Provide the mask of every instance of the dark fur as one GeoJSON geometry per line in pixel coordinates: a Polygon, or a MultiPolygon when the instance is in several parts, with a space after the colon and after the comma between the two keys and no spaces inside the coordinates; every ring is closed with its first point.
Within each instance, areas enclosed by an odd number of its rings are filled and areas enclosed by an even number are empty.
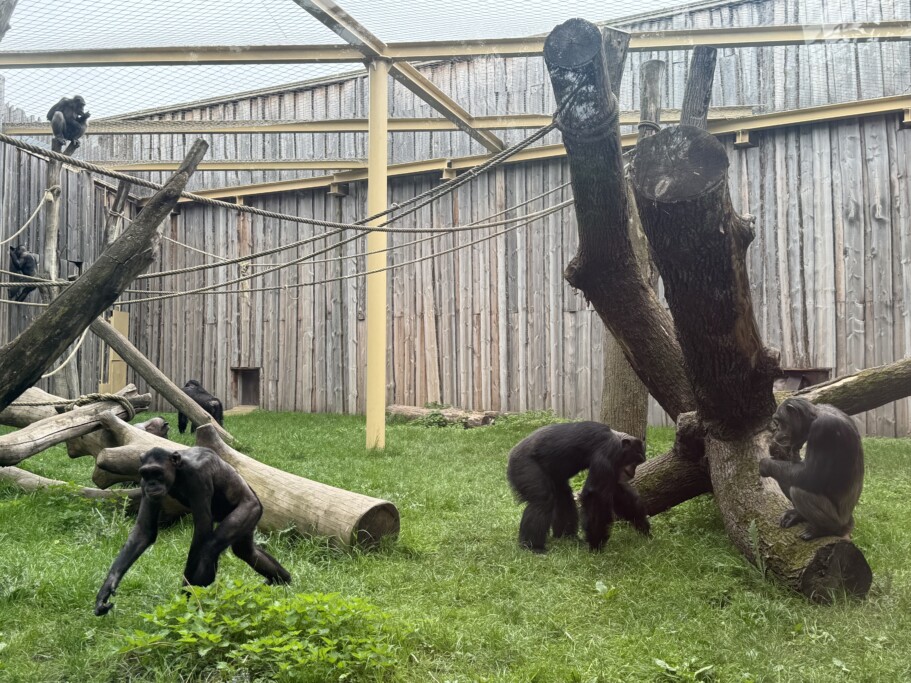
{"type": "Polygon", "coordinates": [[[289,583],[292,577],[275,559],[254,542],[254,530],[262,515],[262,506],[257,496],[244,480],[211,449],[197,447],[182,451],[154,448],[143,454],[139,471],[142,494],[137,520],[96,597],[95,614],[99,616],[107,613],[113,606],[109,601],[129,568],[157,538],[159,515],[165,496],[170,496],[192,510],[194,531],[184,571],[184,585],[207,586],[215,580],[219,557],[228,547],[242,560],[267,579],[268,583],[289,583]]]}
{"type": "Polygon", "coordinates": [[[554,537],[576,536],[579,523],[578,514],[569,481],[576,474],[587,469],[588,475],[580,496],[583,529],[591,551],[601,549],[608,539],[615,516],[631,521],[640,533],[647,535],[651,532],[644,507],[636,491],[628,484],[638,464],[644,462],[644,447],[641,440],[612,430],[605,425],[594,421],[550,425],[540,428],[516,445],[510,453],[507,469],[507,478],[518,499],[527,504],[520,523],[519,544],[536,552],[545,552],[548,529],[552,529],[554,537]]]}
{"type": "Polygon", "coordinates": [[[54,142],[62,148],[66,146],[68,141],[73,142],[74,148],[80,145],[78,141],[85,133],[87,126],[87,120],[90,116],[89,112],[84,111],[85,101],[81,96],[77,95],[72,98],[63,98],[48,111],[47,118],[51,123],[52,130],[54,137],[54,142]]]}
{"type": "MultiPolygon", "coordinates": [[[[221,401],[203,388],[199,381],[191,379],[185,385],[182,390],[216,420],[219,425],[223,426],[223,406],[221,401]]],[[[184,413],[178,411],[178,427],[181,434],[185,432],[189,419],[184,413]]],[[[191,423],[191,433],[195,431],[196,425],[191,423]]]]}
{"type": "MultiPolygon", "coordinates": [[[[38,255],[28,251],[26,247],[20,245],[15,247],[10,246],[10,270],[15,273],[31,277],[36,277],[38,268],[38,255]]],[[[10,298],[15,301],[21,302],[25,300],[30,292],[37,287],[34,285],[26,285],[19,287],[9,287],[10,298]]],[[[12,280],[19,281],[28,281],[12,275],[12,280]]]]}
{"type": "Polygon", "coordinates": [[[864,461],[861,438],[853,420],[831,405],[815,405],[803,398],[787,398],[778,408],[775,414],[776,432],[772,439],[777,451],[784,453],[787,460],[767,458],[760,461],[759,467],[760,475],[774,478],[794,507],[785,512],[781,520],[781,526],[786,528],[807,521],[807,527],[800,537],[805,540],[828,535],[849,537],[854,526],[853,511],[860,497],[863,485],[864,461]],[[799,451],[805,442],[807,447],[804,461],[799,461],[799,451]],[[796,456],[797,462],[789,461],[796,456]]]}
{"type": "Polygon", "coordinates": [[[167,438],[169,430],[169,423],[161,417],[154,417],[147,421],[133,425],[134,426],[156,436],[167,438]]]}

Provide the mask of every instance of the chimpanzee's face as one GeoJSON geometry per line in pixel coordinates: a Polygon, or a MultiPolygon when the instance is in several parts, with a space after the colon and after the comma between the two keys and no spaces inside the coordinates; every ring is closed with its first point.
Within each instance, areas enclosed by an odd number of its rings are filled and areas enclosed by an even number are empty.
{"type": "Polygon", "coordinates": [[[170,490],[174,484],[176,477],[176,472],[180,462],[180,456],[177,452],[171,453],[161,448],[154,448],[141,456],[141,465],[139,469],[141,489],[146,496],[155,500],[163,498],[170,490]]]}
{"type": "Polygon", "coordinates": [[[83,97],[77,95],[73,98],[74,100],[74,105],[78,113],[83,113],[85,105],[85,101],[83,97]]]}
{"type": "Polygon", "coordinates": [[[625,483],[633,479],[637,466],[645,462],[645,457],[644,444],[640,439],[631,437],[623,437],[621,444],[621,460],[620,465],[621,473],[621,478],[625,483]]]}

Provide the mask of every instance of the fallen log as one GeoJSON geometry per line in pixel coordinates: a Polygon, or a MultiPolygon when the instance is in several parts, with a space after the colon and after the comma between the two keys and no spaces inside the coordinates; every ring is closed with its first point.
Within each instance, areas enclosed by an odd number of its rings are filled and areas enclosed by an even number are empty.
{"type": "MultiPolygon", "coordinates": [[[[52,417],[45,418],[4,436],[0,437],[0,466],[14,465],[29,457],[65,440],[83,435],[99,428],[99,414],[111,411],[118,415],[128,416],[128,408],[113,400],[101,400],[52,417]]],[[[133,408],[134,412],[144,410],[151,404],[151,394],[138,395],[134,385],[129,385],[115,394],[123,397],[133,408]]]]}
{"type": "Polygon", "coordinates": [[[467,411],[456,408],[422,408],[413,406],[397,405],[389,405],[386,410],[387,416],[399,417],[411,421],[427,418],[432,415],[437,416],[447,424],[461,424],[466,428],[471,428],[490,425],[499,417],[505,414],[497,411],[467,411]]]}
{"type": "MultiPolygon", "coordinates": [[[[11,482],[26,491],[34,491],[52,487],[69,487],[69,483],[59,480],[43,477],[14,466],[0,468],[0,480],[11,482]]],[[[141,490],[137,488],[127,489],[105,490],[89,487],[77,487],[74,492],[83,497],[93,499],[112,499],[127,498],[132,500],[137,499],[141,496],[141,490]]]]}
{"type": "Polygon", "coordinates": [[[0,425],[22,428],[47,417],[52,417],[58,414],[57,409],[51,403],[56,401],[62,405],[68,400],[52,394],[35,387],[31,387],[21,394],[15,402],[0,412],[0,425]],[[26,405],[30,403],[44,403],[49,405],[26,405]]]}
{"type": "MultiPolygon", "coordinates": [[[[212,449],[238,472],[259,496],[265,511],[258,527],[266,532],[291,528],[302,534],[328,537],[345,546],[373,547],[385,536],[396,537],[400,526],[398,509],[390,502],[333,487],[273,468],[235,450],[225,443],[211,425],[205,425],[196,430],[196,445],[212,449]]],[[[121,445],[101,450],[96,457],[97,470],[113,477],[137,476],[140,455],[151,447],[158,446],[175,449],[184,447],[133,427],[110,412],[99,416],[99,420],[121,445]]]]}

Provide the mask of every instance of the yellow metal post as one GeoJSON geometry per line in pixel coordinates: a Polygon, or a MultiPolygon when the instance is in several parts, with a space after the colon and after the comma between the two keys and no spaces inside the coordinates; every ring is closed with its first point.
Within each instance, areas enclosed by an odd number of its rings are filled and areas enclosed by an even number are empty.
{"type": "MultiPolygon", "coordinates": [[[[99,383],[98,392],[103,393],[113,393],[125,387],[127,383],[127,364],[115,351],[109,349],[108,371],[107,375],[108,381],[99,383]]],[[[116,330],[126,337],[129,333],[129,313],[116,308],[112,313],[110,322],[116,330]]]]}
{"type": "MultiPolygon", "coordinates": [[[[366,276],[367,373],[366,378],[366,445],[368,449],[381,449],[385,447],[386,366],[387,338],[386,330],[387,314],[387,277],[385,271],[366,276]]],[[[378,59],[369,63],[368,187],[367,206],[368,216],[387,209],[387,195],[388,85],[389,63],[378,59]]],[[[370,232],[367,237],[367,252],[374,252],[386,249],[388,235],[384,232],[370,232]]],[[[367,254],[367,272],[385,268],[387,264],[386,252],[367,254]]],[[[379,224],[384,219],[379,219],[370,224],[379,224]]]]}

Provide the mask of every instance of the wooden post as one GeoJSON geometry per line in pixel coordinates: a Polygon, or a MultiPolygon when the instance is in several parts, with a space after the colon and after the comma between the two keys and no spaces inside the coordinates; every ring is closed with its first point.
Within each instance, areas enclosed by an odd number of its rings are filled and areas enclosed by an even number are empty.
{"type": "MultiPolygon", "coordinates": [[[[385,271],[366,276],[367,373],[366,378],[366,448],[371,449],[381,449],[385,447],[386,363],[387,348],[386,333],[387,311],[387,277],[385,271]]],[[[369,76],[368,181],[367,214],[372,215],[387,209],[388,74],[389,63],[378,59],[370,62],[368,68],[369,76]]],[[[367,237],[367,252],[377,252],[387,248],[387,236],[385,232],[370,232],[367,237]]],[[[387,267],[386,252],[376,253],[368,253],[366,266],[368,272],[387,267]]],[[[370,224],[378,224],[379,220],[370,224]]]]}

